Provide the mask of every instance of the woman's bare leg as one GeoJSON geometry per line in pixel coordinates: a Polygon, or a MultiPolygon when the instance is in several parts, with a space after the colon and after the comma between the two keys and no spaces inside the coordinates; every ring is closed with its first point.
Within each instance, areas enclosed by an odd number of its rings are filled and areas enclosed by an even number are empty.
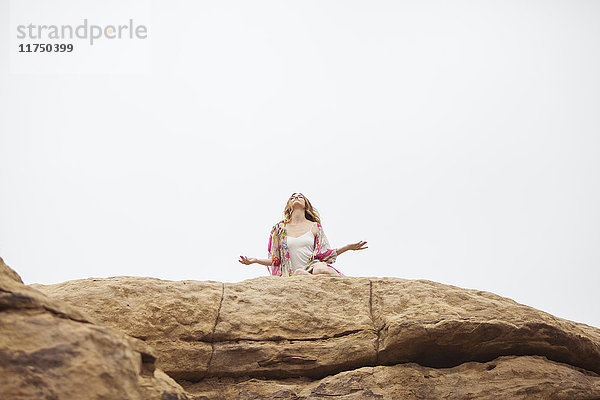
{"type": "Polygon", "coordinates": [[[339,276],[338,272],[324,263],[319,263],[315,264],[313,271],[313,274],[319,274],[330,275],[339,276]]]}
{"type": "Polygon", "coordinates": [[[299,275],[311,275],[310,273],[303,269],[296,269],[293,273],[294,276],[299,275]]]}

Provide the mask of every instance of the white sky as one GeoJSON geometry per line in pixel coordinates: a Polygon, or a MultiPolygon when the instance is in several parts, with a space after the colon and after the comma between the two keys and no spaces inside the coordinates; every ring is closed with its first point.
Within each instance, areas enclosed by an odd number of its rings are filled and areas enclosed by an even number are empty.
{"type": "MultiPolygon", "coordinates": [[[[239,255],[266,258],[269,230],[280,218],[290,193],[303,192],[320,211],[325,232],[334,247],[366,239],[369,249],[341,254],[335,266],[347,275],[422,279],[490,291],[562,317],[600,327],[600,89],[600,1],[194,1],[152,2],[148,33],[153,52],[150,74],[11,74],[8,61],[16,49],[9,47],[9,30],[3,28],[0,39],[0,254],[28,283],[55,283],[73,279],[122,275],[234,282],[267,274],[266,266],[238,264],[239,255]]],[[[0,0],[0,26],[9,26],[9,0],[0,0]]]]}

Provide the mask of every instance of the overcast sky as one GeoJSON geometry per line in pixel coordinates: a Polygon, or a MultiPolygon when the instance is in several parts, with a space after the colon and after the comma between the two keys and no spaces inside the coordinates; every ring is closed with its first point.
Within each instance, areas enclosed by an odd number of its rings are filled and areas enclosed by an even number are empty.
{"type": "MultiPolygon", "coordinates": [[[[600,49],[600,2],[596,1],[191,1],[147,2],[145,12],[127,9],[120,17],[141,19],[147,26],[151,58],[138,73],[25,73],[10,68],[16,57],[15,32],[4,29],[0,41],[0,255],[28,284],[125,275],[177,280],[210,280],[235,282],[268,274],[266,266],[239,264],[239,255],[266,259],[269,230],[281,217],[287,198],[294,192],[303,192],[321,214],[323,227],[334,248],[366,239],[369,249],[341,254],[335,266],[347,275],[423,279],[496,293],[564,318],[600,327],[600,49]]],[[[0,26],[9,26],[10,1],[0,0],[0,26]]],[[[61,57],[57,54],[37,55],[36,69],[61,57]]],[[[113,15],[123,11],[113,3],[113,15]]],[[[33,23],[48,23],[40,15],[33,23]]]]}

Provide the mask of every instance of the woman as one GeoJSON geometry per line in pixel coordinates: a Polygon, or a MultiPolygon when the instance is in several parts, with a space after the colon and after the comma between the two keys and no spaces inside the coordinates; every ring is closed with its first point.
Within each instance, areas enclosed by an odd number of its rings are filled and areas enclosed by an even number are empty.
{"type": "Polygon", "coordinates": [[[344,275],[330,264],[336,261],[337,256],[348,250],[359,250],[366,249],[366,242],[362,241],[335,249],[331,249],[320,222],[319,214],[312,206],[309,200],[300,193],[294,193],[288,201],[284,211],[284,219],[272,227],[269,239],[267,259],[259,259],[240,256],[239,262],[246,265],[256,263],[267,266],[271,275],[283,276],[319,274],[332,275],[344,275]]]}

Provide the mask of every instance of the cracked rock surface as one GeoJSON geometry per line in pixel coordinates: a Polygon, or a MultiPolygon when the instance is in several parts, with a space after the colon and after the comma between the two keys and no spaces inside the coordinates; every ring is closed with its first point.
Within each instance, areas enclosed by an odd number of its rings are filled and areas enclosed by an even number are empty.
{"type": "Polygon", "coordinates": [[[55,285],[30,285],[51,297],[72,305],[101,323],[143,340],[157,352],[156,366],[185,386],[192,399],[303,398],[444,398],[439,393],[455,398],[600,398],[600,329],[562,319],[493,294],[421,280],[317,276],[273,277],[269,276],[233,283],[186,281],[167,281],[150,278],[122,277],[71,281],[55,285]],[[502,379],[507,387],[500,389],[502,379]],[[492,397],[500,393],[506,397],[492,397]]]}

